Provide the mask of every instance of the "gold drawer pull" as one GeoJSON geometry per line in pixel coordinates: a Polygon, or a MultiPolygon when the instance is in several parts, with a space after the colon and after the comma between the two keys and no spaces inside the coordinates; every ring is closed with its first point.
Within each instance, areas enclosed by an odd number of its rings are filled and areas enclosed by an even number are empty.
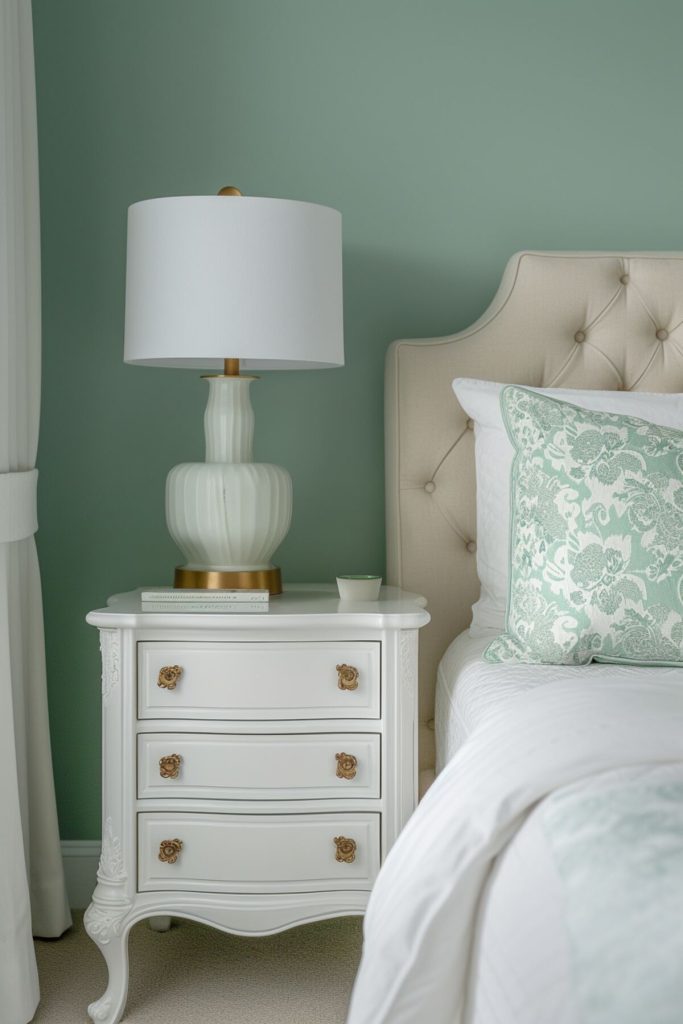
{"type": "Polygon", "coordinates": [[[336,772],[337,777],[343,779],[353,779],[356,775],[358,761],[356,756],[342,752],[335,755],[337,763],[336,772]]]}
{"type": "Polygon", "coordinates": [[[346,664],[336,665],[338,676],[338,687],[343,690],[354,690],[358,688],[359,673],[358,669],[352,666],[346,664]]]}
{"type": "Polygon", "coordinates": [[[344,863],[350,863],[354,862],[356,853],[357,845],[353,839],[342,836],[334,837],[334,842],[336,846],[336,861],[344,863]]]}
{"type": "Polygon", "coordinates": [[[171,864],[176,862],[183,847],[183,843],[180,839],[176,839],[165,840],[160,843],[158,859],[163,862],[171,864]]]}
{"type": "Polygon", "coordinates": [[[180,767],[182,763],[182,756],[176,753],[164,756],[159,759],[159,773],[162,778],[176,779],[179,775],[180,767]]]}
{"type": "Polygon", "coordinates": [[[158,678],[158,686],[164,688],[171,690],[175,689],[178,681],[181,676],[183,671],[182,667],[176,665],[171,666],[165,666],[161,668],[158,678]]]}

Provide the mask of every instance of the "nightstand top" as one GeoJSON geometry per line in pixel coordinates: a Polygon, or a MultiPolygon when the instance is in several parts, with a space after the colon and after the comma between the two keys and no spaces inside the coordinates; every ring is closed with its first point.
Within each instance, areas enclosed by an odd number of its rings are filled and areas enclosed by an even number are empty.
{"type": "Polygon", "coordinates": [[[142,611],[140,593],[144,588],[110,597],[106,607],[89,612],[87,622],[97,627],[134,627],[138,628],[174,625],[178,627],[211,628],[232,624],[246,630],[286,624],[293,626],[303,624],[313,616],[319,621],[322,616],[333,626],[361,625],[379,628],[420,628],[430,621],[424,597],[389,586],[382,587],[378,601],[351,602],[339,600],[336,584],[286,584],[283,594],[269,599],[267,612],[242,612],[224,611],[196,612],[174,608],[161,612],[142,611]]]}

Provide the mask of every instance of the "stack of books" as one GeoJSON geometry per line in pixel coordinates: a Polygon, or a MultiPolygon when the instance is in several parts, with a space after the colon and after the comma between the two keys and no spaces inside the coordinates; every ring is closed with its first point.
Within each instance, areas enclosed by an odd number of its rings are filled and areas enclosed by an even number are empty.
{"type": "Polygon", "coordinates": [[[146,612],[168,612],[181,611],[227,613],[263,613],[268,611],[269,603],[269,593],[268,589],[248,590],[231,590],[177,589],[169,587],[141,591],[141,609],[146,612]]]}

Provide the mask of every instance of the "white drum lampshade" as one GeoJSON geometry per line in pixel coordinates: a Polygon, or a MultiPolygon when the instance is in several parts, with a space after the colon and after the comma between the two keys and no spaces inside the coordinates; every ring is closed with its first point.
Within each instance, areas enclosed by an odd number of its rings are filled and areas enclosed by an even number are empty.
{"type": "Polygon", "coordinates": [[[341,217],[338,211],[312,203],[231,195],[153,199],[135,204],[129,208],[124,361],[143,365],[219,369],[219,374],[209,377],[209,396],[205,416],[206,462],[176,465],[167,478],[166,511],[169,530],[188,562],[175,570],[176,587],[239,588],[267,587],[273,594],[281,590],[280,572],[271,562],[272,554],[285,537],[291,520],[291,480],[284,468],[252,462],[253,414],[249,397],[250,376],[240,375],[240,369],[298,369],[343,366],[341,217]]]}

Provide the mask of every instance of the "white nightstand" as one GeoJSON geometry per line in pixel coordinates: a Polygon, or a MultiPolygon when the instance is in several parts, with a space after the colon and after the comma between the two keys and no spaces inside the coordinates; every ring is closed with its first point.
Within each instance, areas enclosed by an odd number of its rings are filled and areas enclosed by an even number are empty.
{"type": "Polygon", "coordinates": [[[102,951],[110,971],[107,991],[88,1010],[93,1022],[119,1022],[126,1002],[128,977],[127,939],[131,926],[142,918],[169,915],[192,918],[238,934],[263,935],[322,918],[363,913],[378,867],[416,805],[417,795],[417,631],[430,620],[422,597],[386,587],[377,602],[342,603],[330,585],[294,585],[269,603],[268,613],[141,612],[139,592],[116,596],[86,619],[100,630],[102,658],[103,744],[103,831],[98,883],[85,916],[86,930],[102,951]]]}

